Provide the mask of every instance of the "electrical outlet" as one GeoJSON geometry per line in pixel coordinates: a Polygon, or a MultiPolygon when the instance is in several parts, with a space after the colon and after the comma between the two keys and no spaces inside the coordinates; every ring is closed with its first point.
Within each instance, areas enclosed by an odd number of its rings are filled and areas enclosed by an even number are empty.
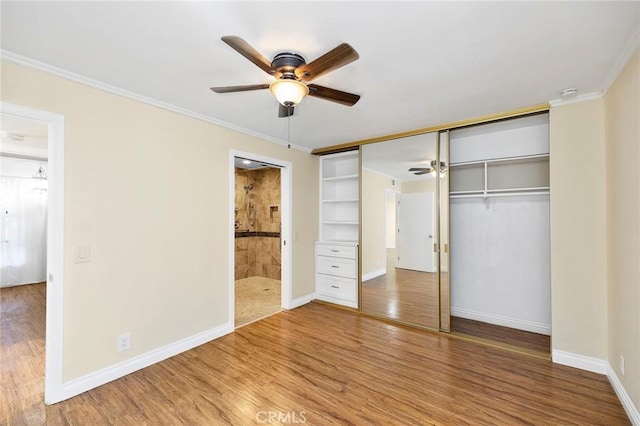
{"type": "Polygon", "coordinates": [[[130,333],[128,332],[118,336],[117,347],[118,351],[125,351],[130,349],[130,333]]]}
{"type": "Polygon", "coordinates": [[[623,376],[625,375],[625,361],[624,356],[621,355],[620,358],[620,371],[623,376]]]}

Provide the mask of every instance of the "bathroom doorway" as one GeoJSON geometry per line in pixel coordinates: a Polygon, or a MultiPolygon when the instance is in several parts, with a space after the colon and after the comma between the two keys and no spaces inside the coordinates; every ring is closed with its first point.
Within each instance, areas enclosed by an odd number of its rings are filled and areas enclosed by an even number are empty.
{"type": "Polygon", "coordinates": [[[239,327],[277,313],[283,309],[282,262],[282,249],[283,245],[282,230],[283,221],[282,208],[282,167],[247,155],[243,156],[237,155],[233,157],[234,169],[233,237],[234,245],[233,284],[234,290],[234,326],[239,327]]]}

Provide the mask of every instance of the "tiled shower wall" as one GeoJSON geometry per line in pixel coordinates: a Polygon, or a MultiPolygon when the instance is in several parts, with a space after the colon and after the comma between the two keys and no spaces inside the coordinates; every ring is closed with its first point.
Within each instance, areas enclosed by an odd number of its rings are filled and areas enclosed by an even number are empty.
{"type": "Polygon", "coordinates": [[[254,170],[236,169],[235,176],[235,220],[240,225],[235,234],[235,279],[258,276],[281,280],[280,230],[281,226],[280,205],[280,170],[276,168],[254,170]],[[254,206],[255,212],[247,217],[247,196],[249,202],[254,206]],[[247,193],[244,187],[249,184],[253,184],[253,189],[247,193]]]}

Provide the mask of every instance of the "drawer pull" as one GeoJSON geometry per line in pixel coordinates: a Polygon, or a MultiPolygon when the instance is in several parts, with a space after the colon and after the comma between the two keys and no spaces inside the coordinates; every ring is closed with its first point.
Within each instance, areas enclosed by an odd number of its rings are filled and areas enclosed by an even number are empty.
{"type": "Polygon", "coordinates": [[[339,289],[340,287],[335,285],[331,285],[332,288],[339,289]]]}
{"type": "Polygon", "coordinates": [[[341,267],[337,265],[333,265],[330,267],[335,268],[339,268],[341,267]]]}
{"type": "Polygon", "coordinates": [[[339,250],[332,249],[331,252],[335,253],[339,253],[341,251],[339,250]]]}

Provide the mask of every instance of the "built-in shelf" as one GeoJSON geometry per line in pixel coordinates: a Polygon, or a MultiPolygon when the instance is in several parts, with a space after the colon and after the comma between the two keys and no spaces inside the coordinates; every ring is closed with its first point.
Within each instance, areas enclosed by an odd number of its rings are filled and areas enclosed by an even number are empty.
{"type": "Polygon", "coordinates": [[[359,238],[359,151],[345,152],[321,157],[320,174],[320,241],[342,241],[357,242],[359,238]]]}
{"type": "Polygon", "coordinates": [[[358,203],[359,201],[359,199],[355,198],[357,199],[340,199],[326,200],[322,200],[322,203],[358,203]]]}
{"type": "Polygon", "coordinates": [[[358,308],[358,259],[359,221],[359,198],[360,192],[359,171],[360,165],[359,150],[320,157],[320,241],[316,243],[316,296],[320,300],[354,308],[358,308]]]}
{"type": "Polygon", "coordinates": [[[358,180],[360,175],[356,174],[351,174],[353,175],[336,176],[330,177],[326,177],[322,179],[325,182],[335,181],[348,180],[358,180]]]}
{"type": "Polygon", "coordinates": [[[323,221],[322,223],[326,225],[358,225],[359,222],[357,221],[353,221],[344,220],[340,221],[323,221]]]}

